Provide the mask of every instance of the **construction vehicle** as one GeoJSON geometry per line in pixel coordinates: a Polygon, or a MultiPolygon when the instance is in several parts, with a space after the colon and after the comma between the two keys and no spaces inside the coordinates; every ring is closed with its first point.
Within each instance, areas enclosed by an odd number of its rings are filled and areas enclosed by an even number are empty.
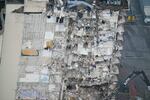
{"type": "Polygon", "coordinates": [[[132,10],[131,3],[130,5],[131,1],[132,0],[128,0],[129,5],[128,3],[129,7],[128,5],[129,9],[127,13],[127,22],[131,23],[136,21],[136,17],[133,11],[132,10]]]}
{"type": "Polygon", "coordinates": [[[113,96],[118,94],[120,92],[117,90],[124,90],[127,86],[129,82],[138,76],[141,75],[143,76],[143,79],[142,79],[146,85],[149,92],[150,90],[150,82],[144,71],[143,70],[141,71],[133,71],[125,80],[122,84],[117,87],[116,88],[112,94],[111,93],[108,97],[107,96],[105,100],[109,100],[109,98],[111,98],[113,96]]]}
{"type": "Polygon", "coordinates": [[[150,0],[138,0],[140,1],[140,5],[142,13],[144,17],[144,22],[146,23],[150,23],[150,11],[149,13],[150,5],[150,0]]]}
{"type": "Polygon", "coordinates": [[[135,22],[136,17],[133,15],[128,15],[127,18],[127,22],[135,22]]]}
{"type": "Polygon", "coordinates": [[[128,13],[127,18],[127,22],[131,22],[129,23],[134,22],[135,22],[136,18],[136,17],[133,13],[131,9],[130,10],[128,13]]]}

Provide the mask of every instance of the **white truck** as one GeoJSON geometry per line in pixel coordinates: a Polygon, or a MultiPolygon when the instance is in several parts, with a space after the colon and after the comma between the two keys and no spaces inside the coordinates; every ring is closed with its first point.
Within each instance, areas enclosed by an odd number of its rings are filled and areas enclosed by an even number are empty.
{"type": "Polygon", "coordinates": [[[140,0],[140,4],[142,11],[144,15],[144,22],[146,23],[150,23],[150,0],[140,0]]]}

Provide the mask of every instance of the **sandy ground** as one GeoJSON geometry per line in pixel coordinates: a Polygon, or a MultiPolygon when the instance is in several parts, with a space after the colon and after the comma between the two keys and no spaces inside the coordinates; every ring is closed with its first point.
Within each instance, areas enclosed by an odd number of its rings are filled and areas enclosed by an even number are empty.
{"type": "Polygon", "coordinates": [[[11,11],[16,8],[20,7],[22,5],[7,5],[6,10],[6,18],[5,27],[7,27],[4,32],[3,42],[2,49],[2,61],[0,67],[0,100],[14,100],[15,98],[15,91],[17,83],[17,75],[19,66],[18,65],[20,53],[21,41],[23,29],[23,15],[21,14],[12,14],[11,11]]]}

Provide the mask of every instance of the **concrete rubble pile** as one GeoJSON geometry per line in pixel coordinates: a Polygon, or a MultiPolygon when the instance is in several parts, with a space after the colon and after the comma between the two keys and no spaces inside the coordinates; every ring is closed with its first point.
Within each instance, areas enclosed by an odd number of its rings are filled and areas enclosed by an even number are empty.
{"type": "Polygon", "coordinates": [[[121,56],[120,50],[122,50],[122,35],[123,29],[118,29],[117,25],[119,12],[112,12],[109,10],[105,10],[101,11],[98,11],[96,15],[93,10],[89,15],[87,13],[83,13],[83,17],[76,20],[78,18],[74,17],[69,19],[69,27],[71,26],[70,30],[68,30],[67,45],[67,54],[66,58],[65,63],[67,63],[67,70],[65,74],[64,79],[66,87],[65,90],[66,90],[65,95],[65,99],[70,100],[72,100],[68,98],[80,98],[84,100],[99,100],[96,98],[100,98],[103,99],[108,96],[115,87],[113,87],[117,84],[118,78],[117,80],[117,76],[119,73],[118,66],[120,62],[119,63],[119,59],[121,56]]]}
{"type": "MultiPolygon", "coordinates": [[[[124,29],[123,28],[123,19],[118,20],[119,15],[119,11],[112,11],[108,9],[104,10],[98,10],[94,8],[89,11],[82,8],[72,11],[73,10],[67,11],[63,10],[63,8],[60,9],[54,5],[54,10],[42,11],[42,13],[34,14],[34,9],[30,11],[31,7],[28,7],[27,3],[25,7],[25,13],[30,13],[25,15],[23,38],[22,47],[22,54],[20,60],[20,68],[19,72],[18,85],[16,95],[16,100],[24,100],[28,99],[35,100],[103,100],[111,94],[114,90],[117,84],[119,71],[118,66],[119,66],[121,54],[124,29]]],[[[35,12],[39,11],[40,8],[36,9],[35,12]]],[[[115,96],[110,99],[114,100],[115,96]]],[[[46,1],[40,1],[43,2],[48,2],[46,1]]],[[[43,5],[46,3],[42,3],[43,5]]]]}

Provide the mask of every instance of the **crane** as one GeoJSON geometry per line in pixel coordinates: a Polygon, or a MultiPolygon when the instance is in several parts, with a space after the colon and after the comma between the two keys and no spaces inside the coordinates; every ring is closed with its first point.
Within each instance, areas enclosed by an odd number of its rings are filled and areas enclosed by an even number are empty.
{"type": "Polygon", "coordinates": [[[123,84],[124,84],[125,87],[129,82],[130,81],[136,77],[140,75],[142,75],[144,79],[142,79],[146,85],[149,91],[150,91],[150,82],[144,71],[143,70],[141,71],[133,71],[127,78],[123,84]]]}
{"type": "Polygon", "coordinates": [[[103,100],[110,100],[108,99],[117,94],[118,94],[119,91],[118,90],[127,86],[129,82],[138,76],[141,75],[143,76],[143,79],[142,79],[146,85],[149,92],[150,90],[150,82],[144,71],[143,70],[141,71],[134,71],[130,74],[128,76],[122,84],[117,87],[116,88],[113,92],[114,93],[112,93],[103,100]]]}

